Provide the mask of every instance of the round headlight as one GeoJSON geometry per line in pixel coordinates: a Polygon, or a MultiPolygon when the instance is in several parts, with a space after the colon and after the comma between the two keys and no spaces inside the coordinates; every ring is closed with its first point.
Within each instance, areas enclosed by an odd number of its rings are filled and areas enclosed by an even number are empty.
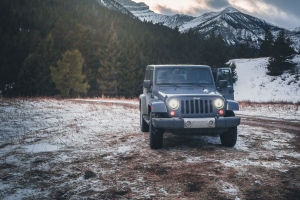
{"type": "Polygon", "coordinates": [[[179,101],[176,99],[172,99],[170,100],[169,100],[168,104],[171,109],[174,110],[178,109],[179,105],[179,101]]]}
{"type": "Polygon", "coordinates": [[[221,99],[216,99],[214,102],[214,104],[217,109],[221,109],[224,105],[224,101],[221,99]]]}

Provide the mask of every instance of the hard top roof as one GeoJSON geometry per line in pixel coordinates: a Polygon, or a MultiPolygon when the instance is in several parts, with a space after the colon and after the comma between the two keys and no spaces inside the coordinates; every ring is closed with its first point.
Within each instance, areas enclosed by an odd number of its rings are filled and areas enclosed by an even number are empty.
{"type": "Polygon", "coordinates": [[[210,68],[209,66],[205,65],[200,65],[184,64],[166,64],[162,65],[149,65],[146,67],[152,67],[156,68],[165,67],[197,67],[210,68]]]}

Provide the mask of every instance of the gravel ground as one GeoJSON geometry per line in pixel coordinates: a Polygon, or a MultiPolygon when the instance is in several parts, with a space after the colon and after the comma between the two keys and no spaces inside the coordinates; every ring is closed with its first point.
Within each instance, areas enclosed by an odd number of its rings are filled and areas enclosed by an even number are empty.
{"type": "Polygon", "coordinates": [[[234,148],[226,148],[221,146],[219,138],[211,137],[187,136],[176,136],[166,133],[164,137],[164,148],[160,150],[151,150],[148,144],[149,134],[140,132],[139,127],[139,112],[135,104],[122,104],[114,102],[89,102],[47,99],[36,99],[14,100],[0,99],[0,199],[300,199],[300,147],[299,130],[282,129],[280,127],[260,126],[241,124],[238,128],[238,142],[234,148]]]}

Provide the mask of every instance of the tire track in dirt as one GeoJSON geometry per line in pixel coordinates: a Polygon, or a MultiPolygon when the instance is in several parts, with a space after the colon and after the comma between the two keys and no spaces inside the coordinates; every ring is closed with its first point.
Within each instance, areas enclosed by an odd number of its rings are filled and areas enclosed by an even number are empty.
{"type": "MultiPolygon", "coordinates": [[[[238,114],[237,116],[241,117],[241,124],[249,125],[251,126],[268,127],[277,128],[281,129],[288,130],[298,133],[300,136],[300,120],[292,120],[278,119],[268,118],[256,116],[244,115],[238,114]]],[[[139,108],[138,102],[134,102],[115,100],[95,100],[79,99],[75,99],[71,101],[75,101],[100,103],[106,105],[112,105],[112,104],[125,106],[126,107],[135,108],[139,108]]]]}
{"type": "Polygon", "coordinates": [[[250,125],[250,126],[269,127],[276,128],[285,130],[292,131],[295,133],[296,133],[300,134],[300,121],[298,120],[293,120],[277,119],[265,118],[253,116],[241,115],[236,115],[240,117],[241,117],[241,124],[250,125]]]}

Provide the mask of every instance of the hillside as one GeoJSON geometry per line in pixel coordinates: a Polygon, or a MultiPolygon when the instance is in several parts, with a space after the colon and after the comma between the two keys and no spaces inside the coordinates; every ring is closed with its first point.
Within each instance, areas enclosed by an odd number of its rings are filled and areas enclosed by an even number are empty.
{"type": "MultiPolygon", "coordinates": [[[[224,39],[229,45],[244,44],[248,42],[252,47],[258,49],[264,38],[266,30],[270,30],[274,37],[276,38],[279,32],[282,28],[277,26],[262,19],[243,13],[232,7],[225,8],[225,9],[218,12],[209,12],[197,17],[177,14],[169,16],[168,15],[158,14],[150,10],[146,4],[142,3],[136,3],[130,0],[114,0],[121,4],[135,16],[142,21],[151,22],[155,24],[162,24],[171,28],[179,27],[180,32],[186,32],[191,29],[199,33],[206,38],[213,30],[216,35],[221,34],[224,39]]],[[[300,37],[299,28],[294,30],[289,30],[285,29],[286,36],[290,38],[292,42],[292,46],[296,51],[300,51],[300,37]]]]}
{"type": "Polygon", "coordinates": [[[178,27],[194,19],[195,17],[179,14],[174,15],[170,16],[166,15],[158,14],[150,10],[149,6],[142,2],[138,3],[135,2],[130,0],[114,0],[117,2],[139,19],[142,21],[145,21],[150,22],[154,24],[161,24],[168,27],[173,28],[178,27]]]}
{"type": "MultiPolygon", "coordinates": [[[[213,36],[205,39],[195,32],[191,31],[181,33],[176,29],[171,29],[163,25],[143,22],[130,14],[128,10],[116,2],[105,0],[91,0],[84,2],[80,0],[47,0],[41,1],[30,0],[26,1],[0,1],[0,8],[0,59],[0,91],[3,96],[47,96],[60,95],[51,77],[50,66],[57,67],[57,63],[65,52],[77,49],[84,59],[82,74],[86,77],[84,81],[88,83],[90,87],[86,94],[78,93],[71,88],[70,97],[98,97],[102,95],[112,97],[120,96],[128,98],[137,97],[142,91],[142,82],[146,65],[153,64],[204,64],[214,67],[223,67],[225,62],[232,58],[236,58],[238,53],[242,51],[227,46],[221,37],[213,36]]],[[[130,10],[139,10],[133,6],[130,10]]],[[[227,10],[234,14],[235,10],[227,10]]],[[[183,16],[179,16],[175,21],[183,16]]]]}
{"type": "Polygon", "coordinates": [[[235,99],[238,101],[270,102],[276,101],[291,102],[300,102],[300,55],[296,55],[292,60],[296,63],[298,63],[298,74],[293,75],[286,73],[280,76],[270,76],[266,75],[267,70],[268,58],[244,59],[234,59],[229,62],[235,62],[237,67],[236,70],[238,74],[238,79],[234,86],[235,88],[235,99]]]}
{"type": "Polygon", "coordinates": [[[146,64],[182,63],[205,64],[216,67],[220,66],[230,58],[229,50],[220,38],[205,40],[200,36],[191,32],[182,34],[165,26],[156,24],[142,22],[132,15],[126,9],[116,2],[107,0],[90,0],[86,1],[76,0],[47,0],[41,1],[30,0],[26,1],[0,1],[0,90],[4,96],[51,96],[60,94],[51,78],[50,66],[57,67],[57,63],[65,52],[78,50],[84,59],[82,70],[85,80],[90,86],[86,95],[77,93],[71,88],[70,96],[74,97],[79,95],[91,97],[100,96],[113,96],[136,97],[142,92],[141,86],[146,64]]]}

